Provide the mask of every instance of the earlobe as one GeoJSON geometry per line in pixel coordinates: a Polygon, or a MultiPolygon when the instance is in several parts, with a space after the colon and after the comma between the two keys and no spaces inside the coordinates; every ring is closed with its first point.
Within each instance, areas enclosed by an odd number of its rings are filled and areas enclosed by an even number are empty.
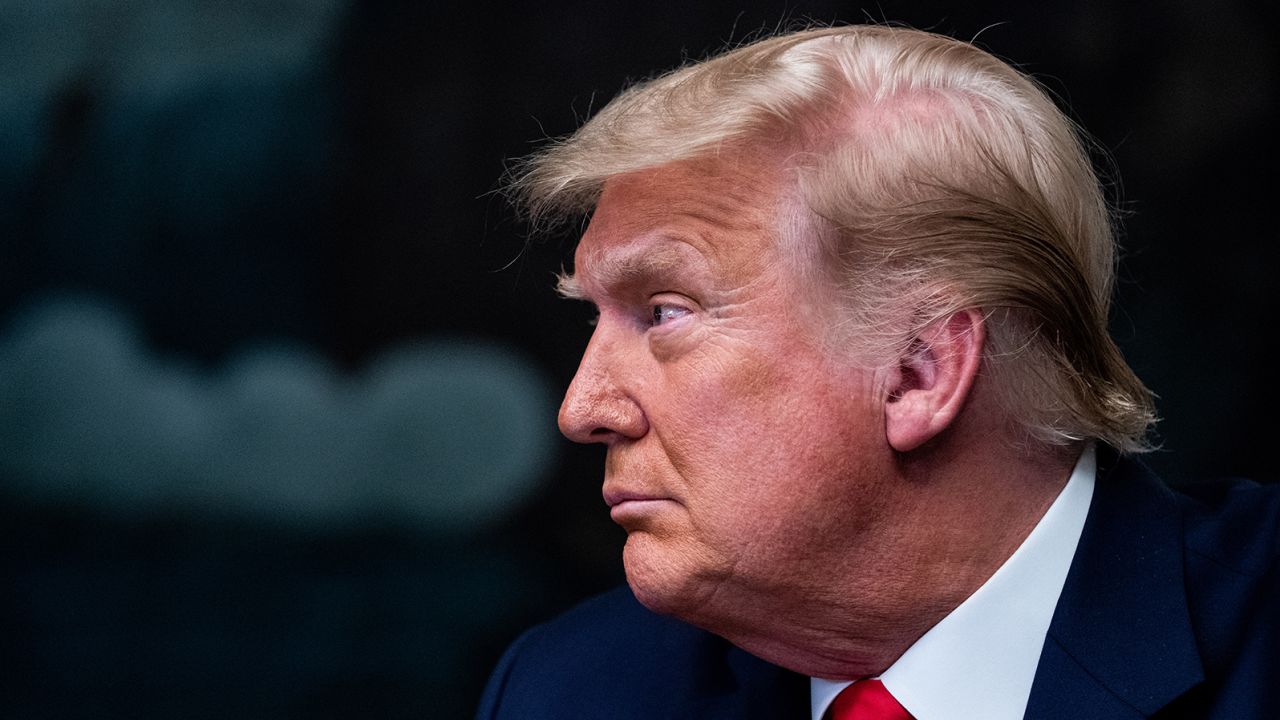
{"type": "Polygon", "coordinates": [[[886,434],[889,445],[899,452],[909,452],[932,440],[952,424],[962,409],[971,389],[979,367],[985,338],[984,318],[977,309],[966,309],[931,324],[917,337],[902,358],[885,401],[886,434]]]}

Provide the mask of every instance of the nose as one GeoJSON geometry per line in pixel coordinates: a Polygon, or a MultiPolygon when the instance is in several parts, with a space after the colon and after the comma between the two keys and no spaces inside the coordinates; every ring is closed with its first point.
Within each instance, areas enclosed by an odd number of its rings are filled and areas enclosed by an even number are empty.
{"type": "Polygon", "coordinates": [[[624,349],[610,340],[603,327],[597,326],[561,405],[558,420],[560,430],[568,439],[581,443],[601,442],[609,445],[642,437],[648,430],[648,421],[641,407],[629,393],[627,356],[624,349]]]}

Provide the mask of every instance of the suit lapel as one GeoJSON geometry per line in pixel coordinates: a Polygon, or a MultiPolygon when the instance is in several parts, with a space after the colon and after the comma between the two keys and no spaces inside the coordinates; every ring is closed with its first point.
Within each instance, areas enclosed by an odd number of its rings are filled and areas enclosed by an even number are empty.
{"type": "Polygon", "coordinates": [[[1101,457],[1099,475],[1089,515],[1069,574],[1051,624],[1034,681],[1026,715],[1030,719],[1081,718],[1140,718],[1149,716],[1204,679],[1187,608],[1183,572],[1182,516],[1173,494],[1141,463],[1101,457]]]}

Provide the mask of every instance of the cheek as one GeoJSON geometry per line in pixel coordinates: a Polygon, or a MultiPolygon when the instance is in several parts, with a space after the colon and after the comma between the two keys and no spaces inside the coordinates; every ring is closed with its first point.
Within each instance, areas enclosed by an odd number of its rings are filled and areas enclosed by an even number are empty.
{"type": "Polygon", "coordinates": [[[655,426],[667,446],[678,455],[697,456],[725,448],[769,439],[772,427],[788,422],[784,417],[791,414],[785,403],[779,408],[778,401],[788,398],[792,384],[784,364],[769,361],[767,356],[745,343],[729,345],[722,340],[719,345],[708,341],[680,361],[663,366],[662,411],[655,426]]]}
{"type": "Polygon", "coordinates": [[[797,481],[801,478],[845,476],[874,435],[876,418],[861,374],[836,379],[812,353],[788,354],[766,346],[762,349],[730,353],[700,353],[689,366],[671,365],[666,374],[668,412],[665,420],[653,423],[668,456],[692,490],[701,494],[716,494],[723,503],[752,502],[758,506],[746,512],[767,513],[774,509],[768,505],[787,489],[800,496],[831,489],[797,481]]]}
{"type": "Polygon", "coordinates": [[[779,328],[775,332],[743,333],[735,337],[718,336],[706,340],[676,362],[662,364],[662,404],[687,438],[708,435],[706,441],[742,439],[766,444],[778,441],[775,433],[792,433],[806,426],[832,421],[840,415],[864,418],[874,412],[867,374],[857,370],[833,367],[822,350],[800,338],[786,336],[785,329],[779,328]]]}

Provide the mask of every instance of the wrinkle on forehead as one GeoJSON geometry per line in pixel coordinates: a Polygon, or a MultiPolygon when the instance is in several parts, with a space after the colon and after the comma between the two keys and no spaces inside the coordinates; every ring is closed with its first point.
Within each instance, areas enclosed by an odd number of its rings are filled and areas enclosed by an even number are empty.
{"type": "Polygon", "coordinates": [[[604,184],[598,208],[608,199],[627,200],[626,205],[633,206],[634,201],[657,194],[663,195],[664,203],[648,205],[648,212],[637,215],[635,221],[652,223],[664,216],[678,214],[716,228],[734,231],[756,231],[771,223],[776,211],[781,188],[780,173],[769,165],[716,156],[682,161],[609,179],[604,184]]]}
{"type": "Polygon", "coordinates": [[[766,164],[717,157],[679,162],[606,180],[596,211],[576,253],[578,276],[562,274],[557,288],[564,297],[584,300],[593,287],[617,286],[677,270],[691,262],[706,261],[732,273],[747,272],[753,266],[757,267],[778,247],[780,236],[781,175],[766,164]]]}

